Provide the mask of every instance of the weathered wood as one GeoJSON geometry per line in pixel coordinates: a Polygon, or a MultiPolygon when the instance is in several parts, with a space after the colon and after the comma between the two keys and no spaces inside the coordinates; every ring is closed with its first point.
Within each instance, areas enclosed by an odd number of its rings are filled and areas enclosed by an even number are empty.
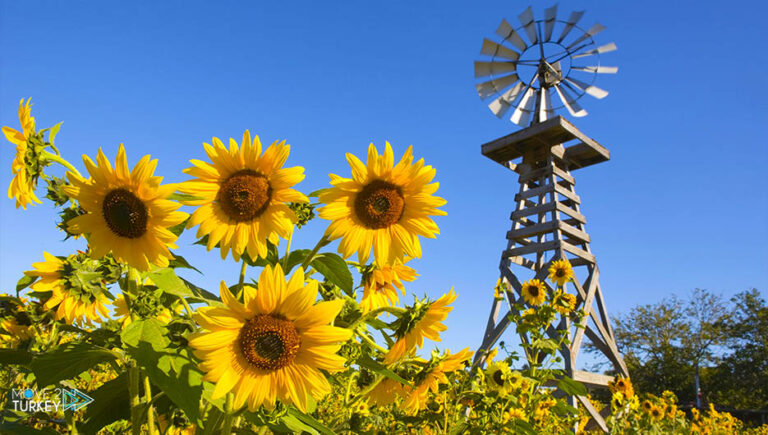
{"type": "Polygon", "coordinates": [[[583,259],[592,263],[596,262],[594,255],[586,251],[576,247],[569,243],[563,242],[561,247],[566,251],[583,259]]]}
{"type": "Polygon", "coordinates": [[[609,429],[601,412],[597,410],[588,398],[584,396],[577,396],[577,399],[587,411],[592,418],[588,423],[584,429],[588,430],[594,427],[594,426],[598,426],[603,432],[608,433],[609,429]]]}
{"type": "Polygon", "coordinates": [[[572,203],[579,204],[581,203],[580,197],[574,193],[570,190],[558,184],[554,185],[554,191],[561,195],[570,200],[572,203]]]}
{"type": "Polygon", "coordinates": [[[532,244],[528,246],[517,248],[505,250],[502,254],[503,257],[506,258],[545,251],[554,249],[559,246],[559,242],[553,241],[548,242],[532,244]]]}
{"type": "Polygon", "coordinates": [[[571,377],[575,380],[582,383],[586,388],[591,389],[607,386],[609,382],[613,380],[612,376],[580,370],[574,370],[571,377]]]}
{"type": "Polygon", "coordinates": [[[550,232],[556,228],[558,228],[558,222],[552,221],[534,225],[527,227],[509,231],[507,234],[507,239],[513,239],[525,237],[529,237],[550,232]]]}
{"type": "Polygon", "coordinates": [[[550,192],[554,188],[549,185],[544,185],[534,188],[533,188],[521,193],[518,193],[514,198],[516,202],[525,199],[545,194],[550,192]]]}
{"type": "Polygon", "coordinates": [[[545,213],[551,211],[557,207],[557,203],[553,203],[549,202],[551,203],[546,203],[532,207],[522,209],[514,212],[510,214],[510,219],[517,219],[522,217],[529,216],[535,214],[545,213]]]}
{"type": "Polygon", "coordinates": [[[559,228],[562,232],[570,237],[578,240],[582,243],[589,243],[591,240],[589,236],[586,232],[579,230],[572,226],[562,221],[559,221],[559,228]]]}

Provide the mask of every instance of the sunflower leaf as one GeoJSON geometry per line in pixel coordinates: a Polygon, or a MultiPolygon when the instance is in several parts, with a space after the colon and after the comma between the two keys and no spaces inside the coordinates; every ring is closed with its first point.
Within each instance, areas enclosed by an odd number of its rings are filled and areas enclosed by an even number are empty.
{"type": "Polygon", "coordinates": [[[205,199],[202,197],[200,197],[193,195],[180,192],[174,192],[174,193],[170,195],[167,199],[173,201],[192,201],[205,199]]]}
{"type": "Polygon", "coordinates": [[[194,270],[201,274],[203,273],[198,269],[191,265],[185,258],[178,254],[174,254],[174,259],[169,261],[169,266],[167,267],[174,268],[185,268],[194,270]]]}
{"type": "Polygon", "coordinates": [[[141,341],[148,343],[156,350],[161,350],[167,347],[170,342],[164,335],[164,325],[157,319],[149,318],[151,319],[138,320],[131,323],[120,333],[123,344],[133,347],[137,347],[141,341]]]}
{"type": "Polygon", "coordinates": [[[33,284],[38,278],[39,277],[33,276],[28,276],[26,275],[19,279],[16,286],[16,291],[17,293],[33,284]]]}
{"type": "Polygon", "coordinates": [[[8,364],[25,364],[29,363],[33,359],[33,355],[27,351],[23,350],[5,349],[0,349],[0,361],[3,365],[8,364]]]}
{"type": "Polygon", "coordinates": [[[79,432],[88,433],[95,433],[103,427],[121,419],[127,419],[130,417],[129,408],[130,410],[129,396],[125,393],[128,389],[128,378],[127,373],[123,373],[117,377],[107,382],[94,391],[87,394],[94,400],[85,409],[85,413],[82,426],[78,425],[79,432]]]}
{"type": "Polygon", "coordinates": [[[307,255],[312,251],[308,249],[298,249],[290,252],[287,257],[283,257],[280,261],[284,267],[284,271],[286,275],[297,265],[302,263],[306,259],[307,255]]]}
{"type": "Polygon", "coordinates": [[[558,381],[558,388],[569,395],[576,396],[584,396],[587,394],[587,390],[585,386],[579,382],[574,380],[569,377],[565,376],[558,381]]]}
{"type": "Polygon", "coordinates": [[[360,366],[382,375],[388,378],[396,381],[405,385],[410,385],[410,383],[406,380],[387,368],[380,363],[372,359],[367,355],[363,355],[357,359],[356,363],[360,366]]]}
{"type": "Polygon", "coordinates": [[[328,428],[311,416],[307,414],[303,413],[294,407],[287,408],[287,415],[288,415],[297,419],[302,423],[315,431],[320,434],[327,435],[335,435],[334,431],[328,428]]]}
{"type": "Polygon", "coordinates": [[[342,289],[348,296],[353,297],[353,277],[345,260],[337,254],[331,253],[321,253],[316,255],[310,264],[328,280],[342,289]]]}
{"type": "Polygon", "coordinates": [[[51,352],[35,356],[28,365],[34,373],[40,387],[55,384],[63,380],[73,378],[99,363],[113,361],[117,358],[116,354],[106,349],[94,345],[83,343],[70,343],[62,346],[51,352]]]}
{"type": "Polygon", "coordinates": [[[178,237],[185,230],[187,222],[188,222],[189,218],[187,218],[182,222],[178,224],[168,228],[167,229],[172,233],[178,237]]]}

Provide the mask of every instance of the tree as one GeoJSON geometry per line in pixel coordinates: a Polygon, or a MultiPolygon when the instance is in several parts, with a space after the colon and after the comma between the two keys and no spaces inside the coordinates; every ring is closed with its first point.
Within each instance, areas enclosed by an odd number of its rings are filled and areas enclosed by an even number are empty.
{"type": "Polygon", "coordinates": [[[642,391],[659,394],[665,390],[673,391],[682,402],[696,401],[698,368],[716,364],[728,337],[730,313],[728,306],[721,296],[702,289],[695,289],[687,301],[682,301],[674,295],[655,304],[636,306],[628,313],[613,319],[617,344],[624,357],[634,384],[642,391]]]}

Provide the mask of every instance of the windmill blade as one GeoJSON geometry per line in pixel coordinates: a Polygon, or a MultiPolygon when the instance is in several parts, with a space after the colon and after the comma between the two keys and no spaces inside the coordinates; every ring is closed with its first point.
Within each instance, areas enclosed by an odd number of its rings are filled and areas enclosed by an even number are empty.
{"type": "Polygon", "coordinates": [[[535,24],[532,9],[530,5],[525,11],[518,16],[519,19],[522,24],[527,35],[532,44],[534,45],[538,43],[538,37],[535,24]]]}
{"type": "Polygon", "coordinates": [[[599,23],[594,24],[586,33],[574,41],[569,45],[565,48],[569,50],[576,45],[581,42],[596,35],[597,34],[606,29],[606,27],[599,23]]]}
{"type": "Polygon", "coordinates": [[[571,69],[574,70],[588,72],[605,73],[614,74],[618,72],[618,67],[612,66],[572,66],[571,69]]]}
{"type": "Polygon", "coordinates": [[[485,99],[502,91],[515,82],[519,80],[517,74],[511,74],[503,77],[490,80],[476,85],[477,91],[481,99],[485,99]]]}
{"type": "Polygon", "coordinates": [[[527,124],[531,114],[535,98],[535,91],[529,84],[525,93],[518,104],[510,119],[514,123],[521,126],[527,124]]]}
{"type": "Polygon", "coordinates": [[[488,39],[484,38],[483,43],[481,50],[481,54],[482,54],[494,57],[499,57],[512,60],[514,61],[519,59],[520,55],[521,54],[513,50],[502,45],[496,43],[488,39]]]}
{"type": "Polygon", "coordinates": [[[511,106],[511,103],[516,99],[523,89],[524,87],[523,82],[518,82],[510,89],[502,95],[491,102],[488,106],[491,111],[500,119],[508,110],[511,106]]]}
{"type": "Polygon", "coordinates": [[[600,54],[617,50],[616,44],[612,42],[601,46],[595,49],[590,50],[582,53],[571,56],[571,59],[575,59],[589,56],[597,54],[600,54]]]}
{"type": "Polygon", "coordinates": [[[542,122],[548,119],[548,113],[552,111],[551,96],[549,88],[543,86],[539,91],[539,103],[538,122],[542,122]]]}
{"type": "Polygon", "coordinates": [[[528,46],[510,24],[504,19],[503,19],[496,31],[496,34],[513,45],[518,48],[521,52],[526,50],[528,46]]]}
{"type": "Polygon", "coordinates": [[[565,39],[570,32],[582,17],[586,11],[573,11],[570,15],[560,36],[557,41],[558,44],[565,39]]]}
{"type": "Polygon", "coordinates": [[[563,104],[571,114],[572,116],[577,117],[582,117],[587,115],[587,111],[582,108],[576,101],[576,99],[569,94],[563,86],[555,85],[556,92],[557,92],[559,97],[563,104]]]}
{"type": "Polygon", "coordinates": [[[474,61],[475,71],[475,76],[476,78],[489,76],[492,75],[496,76],[511,72],[516,72],[516,64],[512,62],[501,62],[493,61],[489,62],[481,61],[474,61]]]}
{"type": "Polygon", "coordinates": [[[564,79],[571,85],[575,87],[581,91],[586,93],[598,99],[604,98],[610,93],[603,89],[593,85],[589,85],[576,79],[569,78],[564,79]]]}
{"type": "Polygon", "coordinates": [[[554,28],[557,12],[557,3],[555,5],[545,10],[545,22],[544,41],[547,42],[551,40],[552,33],[554,28]]]}

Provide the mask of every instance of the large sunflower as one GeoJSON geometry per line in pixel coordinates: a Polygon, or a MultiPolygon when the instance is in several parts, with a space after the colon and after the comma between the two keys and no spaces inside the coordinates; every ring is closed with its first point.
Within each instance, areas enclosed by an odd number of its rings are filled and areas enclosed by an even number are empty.
{"type": "Polygon", "coordinates": [[[535,306],[539,306],[545,301],[547,293],[546,292],[546,287],[544,283],[537,279],[532,279],[522,283],[522,294],[525,302],[535,306]]]}
{"type": "Polygon", "coordinates": [[[397,340],[386,355],[384,360],[384,364],[391,364],[401,359],[417,347],[422,348],[424,336],[434,341],[441,341],[439,333],[448,329],[441,322],[447,318],[448,314],[454,308],[449,306],[456,298],[456,294],[452,290],[432,303],[426,304],[419,304],[411,309],[398,321],[401,325],[395,333],[397,340]]]}
{"type": "Polygon", "coordinates": [[[372,404],[380,406],[385,406],[395,402],[398,397],[403,397],[411,390],[399,382],[393,379],[385,378],[376,385],[368,394],[368,398],[372,404]]]}
{"type": "Polygon", "coordinates": [[[362,278],[364,289],[363,297],[360,304],[363,314],[382,307],[392,306],[399,301],[397,289],[399,289],[405,294],[404,286],[402,281],[414,281],[418,275],[415,270],[402,264],[397,263],[391,266],[387,265],[380,267],[373,265],[372,270],[364,272],[362,278]]]}
{"type": "Polygon", "coordinates": [[[100,148],[97,157],[98,166],[87,156],[82,157],[91,178],[87,180],[71,172],[66,173],[71,184],[64,187],[65,192],[78,201],[80,205],[87,213],[69,220],[68,231],[74,234],[90,233],[88,240],[93,258],[100,258],[111,251],[115,259],[143,271],[150,270],[150,263],[165,268],[173,257],[168,248],[175,248],[176,235],[167,229],[184,221],[188,215],[177,210],[181,204],[166,199],[175,191],[177,186],[172,184],[160,185],[162,177],[152,176],[158,160],[151,160],[149,155],[144,156],[129,173],[124,147],[121,143],[118,151],[114,170],[100,148]]]}
{"type": "Polygon", "coordinates": [[[412,147],[409,147],[398,164],[394,166],[394,156],[390,144],[386,143],[384,155],[379,155],[374,145],[370,143],[366,166],[355,156],[348,153],[347,158],[352,170],[351,180],[330,174],[332,187],[320,194],[319,201],[327,205],[318,210],[319,216],[332,221],[326,231],[326,236],[332,240],[342,237],[338,250],[346,258],[357,252],[360,263],[367,263],[372,247],[376,264],[393,264],[398,260],[403,263],[405,256],[421,257],[421,248],[418,236],[433,238],[439,233],[439,228],[429,216],[446,215],[444,211],[436,209],[446,203],[444,199],[432,196],[437,190],[440,183],[430,183],[435,175],[435,169],[424,165],[423,158],[413,164],[412,147]]]}
{"type": "Polygon", "coordinates": [[[231,248],[234,259],[238,261],[245,250],[253,260],[267,255],[267,240],[277,246],[280,237],[287,238],[291,235],[296,216],[285,203],[292,202],[308,202],[307,197],[291,187],[304,179],[303,167],[282,168],[290,153],[290,145],[275,142],[262,153],[262,146],[257,135],[251,140],[250,132],[245,130],[240,148],[234,139],[230,139],[229,149],[215,136],[212,145],[205,143],[204,148],[212,163],[195,160],[190,161],[194,166],[184,170],[185,173],[196,178],[182,183],[179,189],[200,199],[183,201],[186,205],[199,206],[188,221],[187,229],[200,224],[196,237],[208,236],[207,245],[208,251],[220,243],[221,259],[225,258],[231,248]]]}
{"type": "Polygon", "coordinates": [[[92,321],[101,322],[101,316],[107,318],[109,314],[105,305],[111,303],[104,293],[89,291],[81,287],[72,285],[72,282],[83,282],[79,279],[69,280],[76,272],[71,261],[75,261],[75,256],[70,256],[65,261],[44,251],[45,261],[31,264],[36,269],[29,271],[25,271],[24,274],[31,277],[39,277],[40,279],[31,285],[32,289],[39,292],[52,291],[52,296],[43,304],[46,310],[56,309],[55,320],[63,319],[70,324],[77,322],[84,324],[92,325],[92,321]]]}
{"type": "Polygon", "coordinates": [[[567,282],[571,280],[574,276],[572,267],[570,263],[567,259],[560,259],[552,262],[548,270],[549,274],[549,279],[553,282],[557,283],[559,286],[563,286],[567,282]]]}
{"type": "Polygon", "coordinates": [[[299,268],[287,283],[282,268],[266,266],[259,277],[258,291],[249,286],[244,286],[244,303],[239,303],[222,281],[220,291],[225,307],[206,307],[196,310],[195,319],[207,332],[192,334],[189,343],[195,350],[195,355],[202,360],[199,367],[206,373],[204,379],[216,383],[212,398],[217,399],[233,391],[235,409],[241,408],[247,402],[249,410],[254,410],[262,405],[273,407],[276,399],[293,405],[306,412],[309,396],[318,399],[331,392],[331,387],[320,369],[332,372],[344,370],[344,358],[336,354],[342,344],[351,337],[352,331],[329,325],[343,307],[344,300],[336,300],[314,304],[318,290],[317,280],[306,283],[303,269],[299,268]]]}
{"type": "Polygon", "coordinates": [[[440,384],[446,384],[450,382],[445,374],[463,368],[464,362],[471,358],[473,352],[467,348],[451,356],[448,350],[445,357],[433,366],[425,368],[425,371],[417,375],[417,380],[416,384],[402,403],[401,407],[410,415],[415,415],[420,410],[425,408],[430,390],[434,393],[438,392],[440,384]]]}
{"type": "Polygon", "coordinates": [[[20,206],[24,209],[31,203],[42,203],[35,194],[37,179],[33,175],[28,173],[27,166],[25,158],[28,151],[28,147],[27,143],[29,139],[35,132],[35,119],[31,115],[31,109],[30,98],[25,105],[23,98],[19,104],[18,114],[22,130],[21,132],[9,127],[3,127],[2,130],[8,140],[16,145],[16,153],[12,165],[12,172],[14,176],[9,187],[8,196],[16,199],[16,209],[20,206]]]}

